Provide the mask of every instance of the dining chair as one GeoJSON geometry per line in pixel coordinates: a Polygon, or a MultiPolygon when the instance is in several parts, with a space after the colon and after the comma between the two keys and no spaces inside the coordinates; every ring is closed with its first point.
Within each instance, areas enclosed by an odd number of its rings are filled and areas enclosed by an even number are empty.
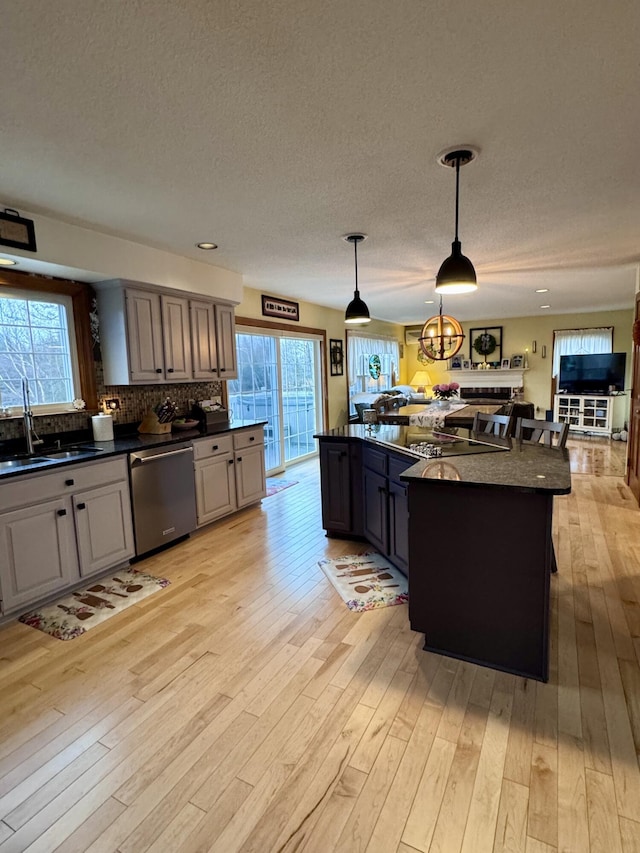
{"type": "Polygon", "coordinates": [[[472,428],[473,432],[491,434],[502,437],[507,437],[511,435],[513,422],[513,416],[506,414],[488,414],[480,412],[476,412],[473,422],[472,428]]]}
{"type": "Polygon", "coordinates": [[[570,425],[566,423],[557,423],[534,419],[522,418],[518,418],[516,422],[515,433],[515,438],[525,444],[540,444],[550,448],[554,447],[559,449],[565,447],[570,425]]]}

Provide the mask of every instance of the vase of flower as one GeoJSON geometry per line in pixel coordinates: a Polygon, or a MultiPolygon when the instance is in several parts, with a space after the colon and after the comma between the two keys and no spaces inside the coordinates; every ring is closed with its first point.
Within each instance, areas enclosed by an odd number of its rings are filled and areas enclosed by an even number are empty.
{"type": "Polygon", "coordinates": [[[448,384],[444,383],[437,384],[433,386],[434,399],[434,403],[441,408],[448,409],[453,398],[454,398],[458,395],[459,383],[453,382],[448,384]]]}

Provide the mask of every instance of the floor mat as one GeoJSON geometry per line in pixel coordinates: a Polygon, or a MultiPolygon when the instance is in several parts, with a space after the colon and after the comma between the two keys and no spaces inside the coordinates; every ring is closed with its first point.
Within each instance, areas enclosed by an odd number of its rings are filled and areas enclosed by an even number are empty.
{"type": "Polygon", "coordinates": [[[397,605],[408,601],[408,579],[376,551],[364,554],[346,556],[335,559],[326,559],[318,561],[320,567],[350,609],[357,611],[364,611],[376,608],[397,605]]]}
{"type": "Polygon", "coordinates": [[[275,478],[266,478],[267,493],[267,497],[271,496],[292,486],[296,485],[299,481],[291,481],[275,478]]]}
{"type": "Polygon", "coordinates": [[[55,602],[24,614],[18,620],[27,625],[38,629],[60,640],[69,640],[77,637],[114,615],[170,584],[169,580],[155,577],[130,569],[117,572],[103,578],[84,589],[76,591],[55,602]]]}

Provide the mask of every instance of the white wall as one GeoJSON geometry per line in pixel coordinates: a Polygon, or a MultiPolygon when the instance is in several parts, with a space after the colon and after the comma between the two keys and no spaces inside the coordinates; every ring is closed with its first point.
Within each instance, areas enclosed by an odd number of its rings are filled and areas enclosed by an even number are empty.
{"type": "Polygon", "coordinates": [[[239,304],[243,297],[242,275],[223,268],[182,256],[44,216],[35,215],[21,209],[20,215],[35,221],[37,253],[14,249],[4,252],[0,246],[1,255],[15,258],[20,264],[14,269],[91,282],[112,279],[120,279],[155,284],[187,291],[192,291],[239,304]]]}

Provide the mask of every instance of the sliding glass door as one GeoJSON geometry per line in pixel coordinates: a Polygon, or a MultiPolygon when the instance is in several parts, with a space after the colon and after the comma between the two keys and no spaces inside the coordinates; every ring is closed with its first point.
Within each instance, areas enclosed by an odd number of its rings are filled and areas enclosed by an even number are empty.
{"type": "Polygon", "coordinates": [[[236,333],[238,361],[238,379],[229,382],[229,404],[233,412],[234,422],[245,420],[268,420],[265,430],[265,454],[267,473],[272,474],[284,470],[287,465],[308,457],[317,451],[313,436],[322,425],[320,358],[320,340],[312,336],[294,336],[269,330],[246,328],[236,333]]]}

